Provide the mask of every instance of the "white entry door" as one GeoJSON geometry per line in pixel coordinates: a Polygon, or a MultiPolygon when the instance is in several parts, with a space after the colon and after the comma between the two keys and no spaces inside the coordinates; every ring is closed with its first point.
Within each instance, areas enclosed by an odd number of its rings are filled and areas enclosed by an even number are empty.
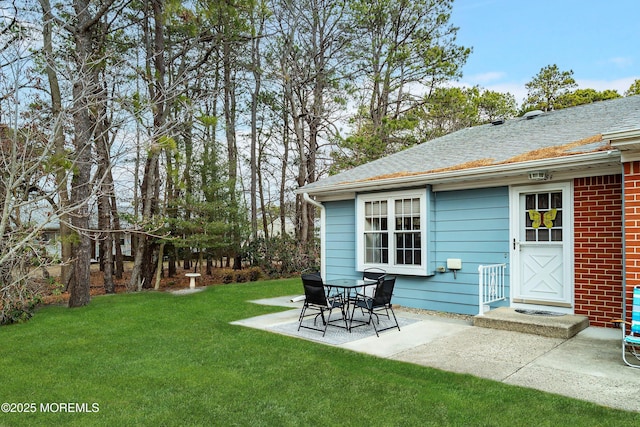
{"type": "Polygon", "coordinates": [[[512,292],[512,301],[514,306],[551,306],[569,311],[572,307],[573,299],[573,284],[571,248],[573,243],[572,219],[573,215],[571,187],[569,183],[557,183],[513,188],[511,200],[512,232],[512,265],[513,269],[512,292]]]}

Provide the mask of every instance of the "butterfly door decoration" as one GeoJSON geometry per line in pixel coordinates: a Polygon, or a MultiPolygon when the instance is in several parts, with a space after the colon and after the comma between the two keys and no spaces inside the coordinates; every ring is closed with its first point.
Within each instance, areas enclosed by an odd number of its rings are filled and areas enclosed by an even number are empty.
{"type": "Polygon", "coordinates": [[[532,227],[535,229],[539,228],[542,223],[545,227],[550,229],[554,226],[553,222],[556,218],[557,214],[557,209],[552,209],[548,211],[543,213],[535,210],[528,210],[529,217],[532,221],[532,227]]]}

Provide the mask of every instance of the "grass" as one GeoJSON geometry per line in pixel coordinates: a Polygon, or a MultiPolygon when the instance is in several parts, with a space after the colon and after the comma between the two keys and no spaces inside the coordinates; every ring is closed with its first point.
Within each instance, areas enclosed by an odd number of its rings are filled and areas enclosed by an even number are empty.
{"type": "Polygon", "coordinates": [[[89,306],[77,309],[56,306],[44,307],[30,322],[0,328],[0,403],[37,404],[35,413],[0,413],[0,426],[65,425],[90,426],[330,426],[334,425],[409,426],[606,426],[639,425],[640,414],[610,409],[586,402],[473,377],[365,355],[285,336],[228,324],[232,321],[283,309],[252,304],[247,300],[300,293],[300,282],[296,279],[210,287],[204,292],[182,296],[153,292],[95,297],[89,306]],[[95,412],[67,412],[60,409],[62,403],[84,404],[95,412]],[[40,405],[50,405],[48,413],[40,405]]]}

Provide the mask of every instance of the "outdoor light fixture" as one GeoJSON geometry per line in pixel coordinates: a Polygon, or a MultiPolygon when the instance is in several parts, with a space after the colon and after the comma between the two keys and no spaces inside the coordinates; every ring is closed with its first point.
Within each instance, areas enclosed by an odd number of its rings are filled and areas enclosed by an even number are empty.
{"type": "Polygon", "coordinates": [[[551,179],[551,177],[548,171],[532,171],[528,173],[528,179],[532,181],[547,181],[551,179]]]}

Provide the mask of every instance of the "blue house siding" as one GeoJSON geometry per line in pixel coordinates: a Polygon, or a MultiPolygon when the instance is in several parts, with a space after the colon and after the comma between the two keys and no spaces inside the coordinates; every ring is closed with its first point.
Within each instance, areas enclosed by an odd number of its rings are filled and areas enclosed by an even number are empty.
{"type": "MultiPolygon", "coordinates": [[[[426,277],[408,276],[397,276],[394,300],[396,304],[409,307],[467,314],[478,314],[478,265],[509,263],[509,187],[498,187],[485,189],[465,190],[431,193],[428,201],[429,217],[428,245],[429,249],[428,271],[434,274],[426,277]],[[446,267],[448,258],[458,258],[462,260],[462,269],[454,276],[450,270],[444,273],[435,272],[438,266],[446,267]]],[[[325,244],[326,252],[325,256],[326,280],[349,277],[360,278],[362,273],[356,271],[355,228],[355,200],[325,202],[326,239],[325,244]]]]}
{"type": "Polygon", "coordinates": [[[355,245],[355,200],[345,200],[347,201],[329,202],[325,202],[326,240],[325,246],[326,252],[325,257],[326,275],[326,279],[338,278],[357,277],[362,275],[355,271],[356,267],[355,254],[356,250],[355,245]]]}
{"type": "Polygon", "coordinates": [[[452,191],[434,193],[434,215],[432,224],[434,235],[434,251],[431,255],[435,262],[436,267],[446,267],[448,258],[457,258],[462,260],[462,269],[458,271],[455,278],[453,272],[437,273],[429,278],[407,277],[398,278],[397,287],[394,298],[397,304],[411,307],[465,314],[478,314],[478,265],[509,263],[509,187],[452,191]]]}

